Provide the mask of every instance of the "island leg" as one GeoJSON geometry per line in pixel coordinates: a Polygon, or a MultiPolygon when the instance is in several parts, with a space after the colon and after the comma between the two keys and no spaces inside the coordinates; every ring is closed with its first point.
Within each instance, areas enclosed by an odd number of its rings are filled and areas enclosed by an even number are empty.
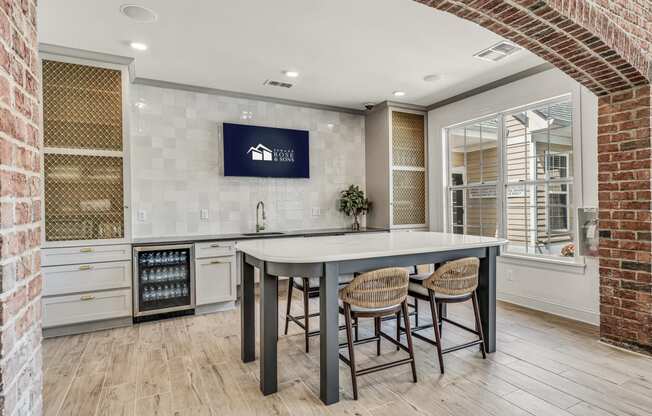
{"type": "Polygon", "coordinates": [[[263,394],[268,395],[277,392],[277,352],[278,330],[278,277],[268,274],[266,264],[264,264],[261,270],[260,289],[260,387],[263,394]]]}
{"type": "Polygon", "coordinates": [[[488,354],[496,351],[496,258],[498,254],[499,247],[487,247],[486,256],[480,260],[479,281],[477,292],[478,300],[483,332],[485,340],[485,349],[488,354]]]}
{"type": "Polygon", "coordinates": [[[255,360],[255,303],[254,280],[254,267],[245,262],[244,255],[241,251],[239,257],[240,269],[241,277],[240,281],[241,285],[241,295],[240,299],[241,305],[241,358],[243,362],[250,362],[255,360]]]}
{"type": "Polygon", "coordinates": [[[323,273],[320,284],[320,398],[327,405],[335,403],[339,401],[339,344],[338,337],[339,325],[338,292],[339,264],[335,263],[325,263],[323,273]]]}

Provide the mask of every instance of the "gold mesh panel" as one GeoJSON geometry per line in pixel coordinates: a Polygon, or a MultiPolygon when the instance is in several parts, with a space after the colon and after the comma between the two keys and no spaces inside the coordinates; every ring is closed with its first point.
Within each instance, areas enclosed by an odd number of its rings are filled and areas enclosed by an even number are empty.
{"type": "Polygon", "coordinates": [[[85,149],[122,150],[122,92],[120,71],[75,64],[44,60],[43,65],[44,143],[46,147],[85,149]]]}
{"type": "Polygon", "coordinates": [[[425,224],[425,171],[393,170],[393,225],[425,224]]]}
{"type": "Polygon", "coordinates": [[[123,163],[121,157],[109,157],[45,154],[45,180],[46,240],[51,241],[123,238],[124,234],[123,209],[123,163]]]}
{"type": "Polygon", "coordinates": [[[392,152],[393,164],[397,166],[425,167],[424,150],[424,115],[392,111],[392,152]]]}

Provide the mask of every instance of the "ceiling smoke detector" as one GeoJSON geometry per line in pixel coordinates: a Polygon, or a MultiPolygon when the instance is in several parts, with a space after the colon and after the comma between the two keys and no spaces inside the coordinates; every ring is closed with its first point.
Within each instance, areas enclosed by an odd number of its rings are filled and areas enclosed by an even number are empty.
{"type": "Polygon", "coordinates": [[[506,41],[502,41],[496,44],[473,55],[476,58],[491,62],[497,62],[521,50],[522,49],[518,46],[506,41]]]}
{"type": "Polygon", "coordinates": [[[294,85],[286,82],[271,80],[268,79],[262,84],[265,85],[277,87],[288,88],[290,88],[294,85]]]}
{"type": "Polygon", "coordinates": [[[138,5],[126,4],[121,6],[120,7],[120,12],[125,16],[137,22],[144,23],[151,23],[157,20],[157,14],[150,9],[138,5]]]}

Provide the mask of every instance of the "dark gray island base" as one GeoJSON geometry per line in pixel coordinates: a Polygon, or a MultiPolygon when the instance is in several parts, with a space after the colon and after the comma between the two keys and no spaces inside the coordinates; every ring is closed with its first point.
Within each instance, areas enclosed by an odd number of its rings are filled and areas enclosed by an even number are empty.
{"type": "Polygon", "coordinates": [[[338,297],[338,275],[353,273],[388,267],[430,264],[467,257],[478,257],[480,261],[480,278],[478,290],[478,297],[487,353],[496,351],[496,259],[502,243],[491,246],[466,248],[442,249],[411,254],[387,255],[365,258],[303,263],[265,260],[263,255],[248,254],[247,249],[238,252],[242,266],[241,271],[241,355],[243,362],[255,361],[255,315],[254,266],[260,270],[260,387],[263,394],[268,395],[277,392],[278,289],[278,276],[317,277],[321,279],[320,290],[320,398],[326,405],[339,402],[339,354],[338,334],[339,326],[338,297]]]}

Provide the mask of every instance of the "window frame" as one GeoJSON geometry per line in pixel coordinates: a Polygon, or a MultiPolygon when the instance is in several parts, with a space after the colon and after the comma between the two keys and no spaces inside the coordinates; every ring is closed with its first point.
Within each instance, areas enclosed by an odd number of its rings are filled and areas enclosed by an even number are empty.
{"type": "MultiPolygon", "coordinates": [[[[463,190],[464,208],[464,233],[466,234],[468,225],[467,216],[467,200],[468,190],[473,189],[495,187],[496,191],[496,208],[497,212],[502,212],[502,192],[499,185],[502,175],[501,167],[503,158],[502,151],[497,151],[497,173],[495,181],[484,181],[484,158],[480,157],[480,163],[481,181],[468,184],[467,161],[467,153],[465,150],[464,163],[464,184],[455,186],[451,185],[451,177],[453,173],[460,173],[453,170],[461,168],[452,168],[448,131],[453,129],[481,123],[491,120],[497,120],[497,128],[496,132],[497,138],[502,137],[503,129],[502,116],[501,112],[473,119],[444,128],[445,158],[446,158],[445,167],[445,182],[447,221],[445,225],[447,232],[452,232],[452,191],[457,190],[463,190]]],[[[498,215],[496,229],[499,236],[501,232],[499,227],[500,221],[498,215]]],[[[483,224],[480,222],[480,228],[482,232],[483,224]]],[[[482,150],[482,143],[479,148],[482,150]]]]}
{"type": "MultiPolygon", "coordinates": [[[[562,95],[516,107],[506,109],[491,114],[457,123],[445,127],[442,133],[445,158],[444,169],[444,186],[447,216],[444,226],[447,232],[452,232],[452,191],[456,189],[463,189],[465,197],[465,217],[466,219],[466,191],[470,188],[484,187],[493,185],[496,189],[496,210],[502,214],[496,217],[496,228],[498,237],[507,238],[507,214],[506,210],[508,190],[517,186],[545,186],[547,191],[548,185],[558,183],[567,184],[566,192],[553,192],[567,195],[566,214],[566,220],[568,227],[564,230],[551,230],[549,226],[549,198],[546,196],[546,227],[548,231],[561,232],[567,232],[577,237],[572,231],[574,225],[570,215],[581,195],[581,164],[570,161],[581,151],[581,104],[571,92],[562,95]],[[571,132],[572,148],[571,152],[547,153],[544,157],[544,179],[540,179],[515,182],[509,182],[507,176],[507,168],[504,163],[506,159],[505,132],[505,119],[507,115],[523,111],[533,110],[542,106],[559,104],[566,103],[570,104],[572,118],[570,126],[571,132]],[[497,120],[497,145],[500,149],[497,153],[497,181],[491,182],[459,186],[451,186],[451,176],[453,172],[451,162],[450,132],[457,128],[461,128],[493,119],[497,120]],[[565,155],[566,163],[566,176],[562,178],[550,178],[548,165],[549,156],[565,155]],[[574,196],[570,197],[572,191],[574,196]]],[[[555,255],[532,253],[521,253],[509,250],[509,245],[505,253],[517,257],[550,260],[557,262],[570,263],[584,262],[582,257],[576,256],[569,258],[555,255]]],[[[465,234],[467,230],[467,224],[465,219],[464,230],[465,234]]],[[[465,169],[467,168],[465,155],[465,169]]]]}
{"type": "MultiPolygon", "coordinates": [[[[569,197],[570,193],[567,182],[563,182],[561,185],[566,185],[566,190],[564,191],[548,190],[548,207],[550,207],[549,196],[554,195],[566,195],[566,201],[565,208],[566,228],[554,228],[550,225],[551,221],[551,216],[550,209],[547,215],[547,219],[549,226],[549,230],[552,232],[561,233],[570,232],[570,223],[571,225],[570,216],[569,197]]],[[[561,153],[546,153],[546,171],[551,171],[548,168],[550,163],[549,158],[562,157],[565,161],[563,168],[566,172],[566,176],[558,178],[567,181],[569,180],[570,160],[571,153],[566,152],[561,153]]],[[[574,175],[570,175],[571,181],[574,177],[574,175]]]]}

